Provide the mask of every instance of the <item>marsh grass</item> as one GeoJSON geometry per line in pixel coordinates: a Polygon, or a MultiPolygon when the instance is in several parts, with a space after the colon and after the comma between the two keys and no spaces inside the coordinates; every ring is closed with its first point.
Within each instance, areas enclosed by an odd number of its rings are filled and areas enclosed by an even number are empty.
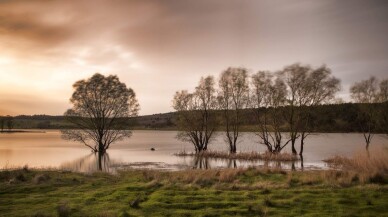
{"type": "Polygon", "coordinates": [[[359,175],[356,171],[350,173],[341,170],[321,171],[285,171],[266,168],[226,169],[174,171],[134,170],[120,171],[115,175],[104,173],[83,174],[65,171],[45,171],[33,169],[24,170],[20,169],[0,172],[0,214],[6,216],[157,216],[297,216],[304,215],[315,216],[319,215],[326,216],[380,216],[388,213],[386,202],[388,198],[388,188],[386,183],[362,182],[358,179],[350,178],[359,175]],[[9,180],[21,174],[25,177],[25,181],[21,182],[9,183],[9,180]],[[36,179],[43,176],[51,177],[37,184],[36,179]]]}
{"type": "Polygon", "coordinates": [[[212,151],[208,150],[206,151],[200,152],[198,153],[182,151],[174,154],[175,156],[186,157],[201,157],[205,158],[224,159],[237,160],[254,161],[258,160],[269,161],[280,161],[282,162],[297,161],[299,160],[298,156],[288,153],[280,153],[276,154],[268,152],[261,153],[257,152],[241,152],[233,154],[231,154],[228,152],[216,151],[212,151]]]}
{"type": "Polygon", "coordinates": [[[327,178],[332,178],[332,176],[342,176],[344,182],[350,182],[359,181],[365,183],[369,182],[378,183],[386,183],[388,179],[388,151],[385,149],[374,149],[374,150],[356,153],[355,155],[349,158],[341,156],[335,156],[324,160],[328,165],[337,170],[344,171],[340,175],[335,171],[329,171],[325,173],[327,178]],[[346,176],[343,175],[346,174],[346,176]]]}

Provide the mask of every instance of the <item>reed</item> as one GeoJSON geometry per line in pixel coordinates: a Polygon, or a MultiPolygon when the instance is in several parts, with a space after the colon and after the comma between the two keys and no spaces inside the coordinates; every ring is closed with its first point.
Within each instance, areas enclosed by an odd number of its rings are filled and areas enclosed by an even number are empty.
{"type": "Polygon", "coordinates": [[[341,156],[334,156],[323,161],[325,161],[331,167],[335,169],[345,171],[350,176],[350,180],[354,180],[358,179],[362,182],[387,182],[388,178],[388,151],[385,149],[375,149],[370,151],[358,152],[350,158],[341,156]]]}
{"type": "Polygon", "coordinates": [[[174,154],[175,156],[186,157],[202,157],[206,158],[223,159],[239,160],[254,161],[258,160],[271,161],[281,161],[285,162],[290,161],[297,161],[299,160],[298,156],[288,153],[274,153],[266,152],[262,153],[256,152],[241,152],[233,154],[231,154],[228,152],[217,151],[213,151],[207,150],[209,151],[198,152],[200,153],[189,152],[185,152],[185,151],[174,154]]]}

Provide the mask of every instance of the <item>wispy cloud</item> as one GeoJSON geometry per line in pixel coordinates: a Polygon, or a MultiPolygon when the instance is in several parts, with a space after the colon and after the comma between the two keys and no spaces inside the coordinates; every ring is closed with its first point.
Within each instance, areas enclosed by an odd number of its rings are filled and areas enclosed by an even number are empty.
{"type": "MultiPolygon", "coordinates": [[[[208,74],[218,75],[220,71],[229,66],[245,66],[252,70],[277,70],[288,64],[298,61],[314,65],[326,64],[333,69],[334,74],[343,80],[344,87],[357,80],[366,78],[371,74],[381,77],[387,77],[388,44],[386,37],[388,33],[388,2],[383,0],[364,1],[360,0],[322,1],[299,0],[295,1],[281,0],[197,0],[193,1],[185,0],[108,0],[16,0],[8,1],[0,0],[0,113],[18,114],[23,113],[29,114],[38,113],[61,114],[68,106],[68,99],[72,91],[71,84],[96,72],[117,75],[137,92],[142,108],[142,114],[171,111],[171,98],[176,90],[194,87],[200,76],[208,74]]],[[[347,92],[346,87],[341,94],[346,96],[347,92]]]]}

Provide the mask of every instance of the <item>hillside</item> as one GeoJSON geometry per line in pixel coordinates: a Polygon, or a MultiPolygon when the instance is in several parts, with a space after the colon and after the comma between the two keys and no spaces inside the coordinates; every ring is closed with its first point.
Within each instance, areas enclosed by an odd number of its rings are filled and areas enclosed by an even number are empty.
{"type": "MultiPolygon", "coordinates": [[[[357,121],[358,113],[358,105],[351,103],[323,105],[309,108],[314,115],[315,119],[315,124],[314,131],[319,132],[358,132],[361,124],[357,121]]],[[[14,127],[16,129],[57,129],[70,128],[73,126],[66,121],[64,116],[34,115],[31,116],[23,115],[13,117],[14,127]]],[[[127,121],[128,126],[135,129],[148,129],[171,130],[176,129],[174,122],[177,114],[176,112],[170,112],[168,113],[164,113],[140,116],[132,118],[127,121]]],[[[243,129],[246,131],[251,131],[255,129],[255,120],[253,110],[244,110],[243,125],[244,125],[243,129]]],[[[218,114],[221,118],[222,111],[217,111],[218,114]]],[[[380,132],[377,128],[375,131],[380,132]]],[[[376,106],[380,106],[378,103],[376,106]]]]}

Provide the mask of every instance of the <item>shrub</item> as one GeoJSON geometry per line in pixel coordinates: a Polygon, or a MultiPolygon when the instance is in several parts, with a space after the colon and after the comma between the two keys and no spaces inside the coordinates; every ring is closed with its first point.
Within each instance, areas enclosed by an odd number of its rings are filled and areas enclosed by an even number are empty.
{"type": "Polygon", "coordinates": [[[57,211],[58,217],[66,217],[70,216],[70,211],[71,211],[67,203],[61,203],[63,204],[59,204],[57,207],[57,211]]]}
{"type": "Polygon", "coordinates": [[[37,174],[33,179],[33,183],[38,184],[48,181],[50,178],[51,177],[47,174],[37,174]]]}

